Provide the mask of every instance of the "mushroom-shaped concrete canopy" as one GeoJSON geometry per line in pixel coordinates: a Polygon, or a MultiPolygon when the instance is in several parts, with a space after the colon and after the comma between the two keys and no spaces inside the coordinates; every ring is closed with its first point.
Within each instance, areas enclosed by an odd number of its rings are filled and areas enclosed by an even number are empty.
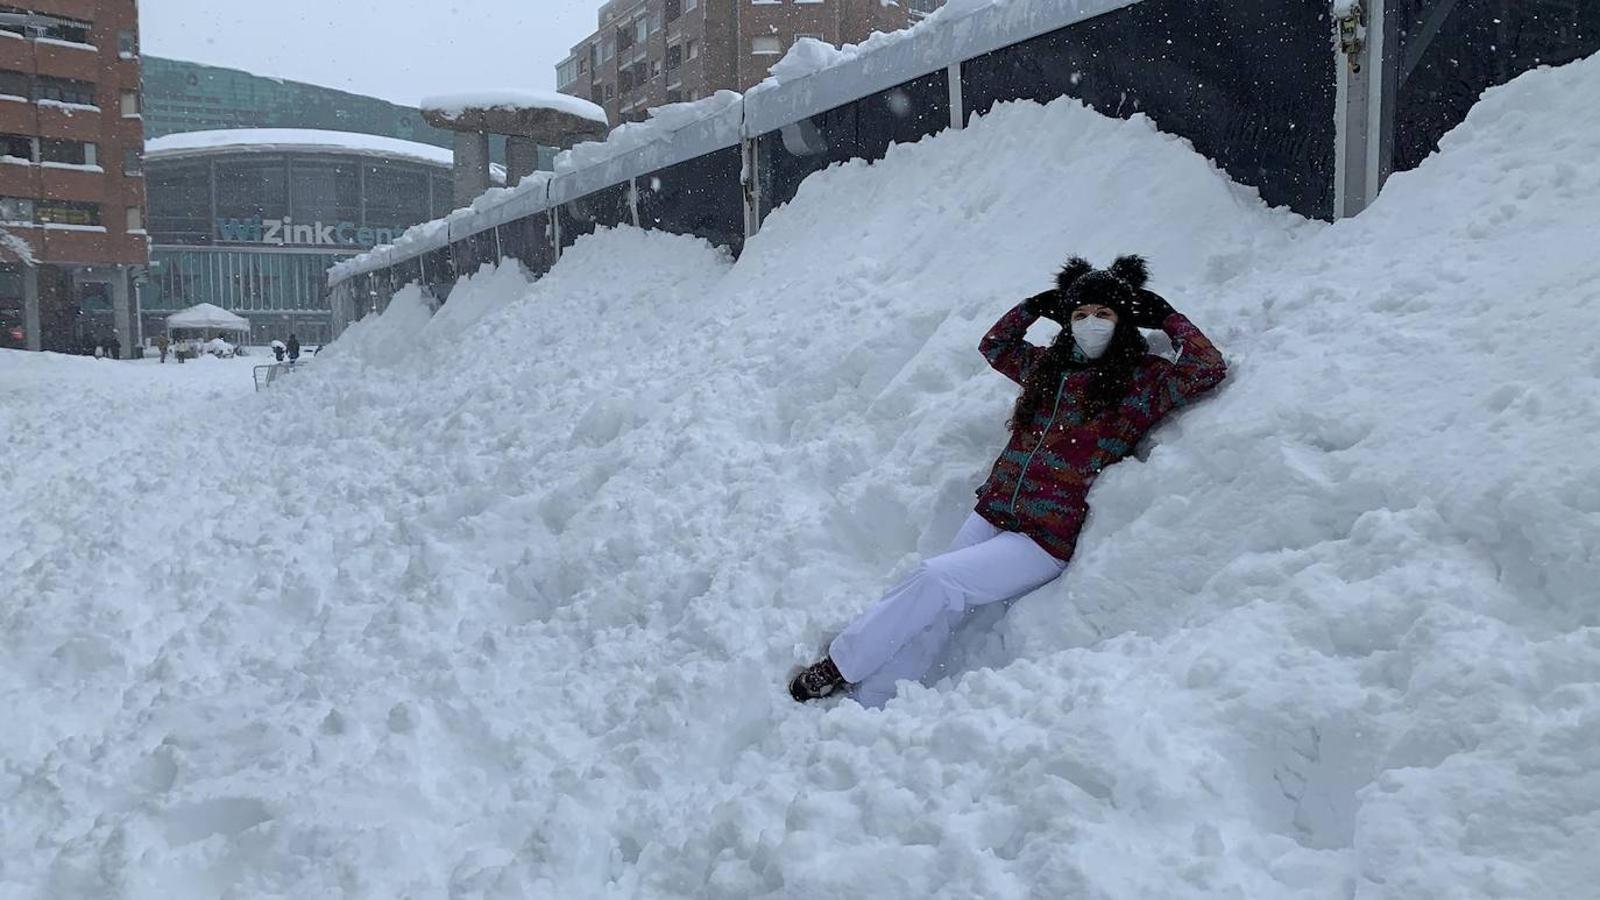
{"type": "Polygon", "coordinates": [[[456,202],[463,206],[488,187],[488,134],[507,136],[507,184],[513,186],[536,169],[540,145],[565,149],[584,141],[603,140],[609,129],[606,113],[598,106],[580,98],[547,92],[503,90],[446,95],[427,98],[421,104],[423,118],[429,125],[456,132],[455,159],[456,202]]]}

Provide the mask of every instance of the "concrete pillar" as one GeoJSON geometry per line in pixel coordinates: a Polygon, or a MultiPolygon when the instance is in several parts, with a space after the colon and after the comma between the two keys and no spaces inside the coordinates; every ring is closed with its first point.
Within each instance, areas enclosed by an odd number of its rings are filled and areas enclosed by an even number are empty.
{"type": "Polygon", "coordinates": [[[454,183],[454,204],[457,209],[468,205],[490,187],[490,159],[488,134],[483,132],[457,132],[455,136],[453,177],[454,183]]]}
{"type": "Polygon", "coordinates": [[[531,138],[513,135],[507,137],[506,163],[507,173],[507,187],[514,187],[525,177],[538,170],[539,158],[539,145],[531,138]]]}
{"type": "Polygon", "coordinates": [[[38,268],[33,265],[23,264],[21,271],[24,301],[24,325],[27,349],[35,351],[42,350],[40,299],[38,268]]]}
{"type": "Polygon", "coordinates": [[[132,293],[129,288],[127,267],[117,266],[109,283],[113,316],[113,323],[122,359],[131,359],[133,354],[133,346],[136,340],[137,323],[133,313],[132,293]]]}

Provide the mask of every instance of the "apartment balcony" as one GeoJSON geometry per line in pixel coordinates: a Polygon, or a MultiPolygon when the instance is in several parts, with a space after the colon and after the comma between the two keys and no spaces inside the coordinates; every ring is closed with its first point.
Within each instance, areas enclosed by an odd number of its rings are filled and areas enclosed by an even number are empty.
{"type": "Polygon", "coordinates": [[[40,198],[98,202],[106,197],[107,175],[102,167],[43,162],[38,164],[40,192],[40,198]]]}
{"type": "MultiPolygon", "coordinates": [[[[103,112],[99,106],[83,104],[72,104],[42,99],[36,104],[38,108],[38,134],[44,137],[67,139],[88,142],[95,142],[101,140],[103,129],[103,112]]],[[[34,129],[30,128],[20,133],[30,133],[34,129]]]]}

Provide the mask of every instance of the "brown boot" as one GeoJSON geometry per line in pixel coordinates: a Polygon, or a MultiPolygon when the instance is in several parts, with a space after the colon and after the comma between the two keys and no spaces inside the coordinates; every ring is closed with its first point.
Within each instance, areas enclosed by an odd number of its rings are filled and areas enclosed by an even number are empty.
{"type": "Polygon", "coordinates": [[[831,658],[825,657],[822,660],[806,668],[794,677],[789,686],[791,697],[800,702],[823,698],[848,685],[831,658]]]}

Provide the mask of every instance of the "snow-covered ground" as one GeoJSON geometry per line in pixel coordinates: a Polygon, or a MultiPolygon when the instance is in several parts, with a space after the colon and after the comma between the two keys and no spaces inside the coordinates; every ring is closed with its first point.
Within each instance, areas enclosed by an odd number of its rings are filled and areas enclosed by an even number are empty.
{"type": "Polygon", "coordinates": [[[1266,209],[1178,140],[1067,103],[1004,106],[972,127],[811,177],[735,263],[694,239],[621,229],[584,238],[537,284],[508,267],[475,275],[432,318],[415,291],[349,332],[304,372],[259,396],[225,378],[199,391],[159,369],[0,353],[0,653],[0,896],[1441,898],[1595,896],[1600,838],[1600,403],[1600,258],[1591,248],[1600,220],[1600,58],[1498,88],[1422,169],[1396,177],[1372,211],[1329,227],[1266,209]],[[948,541],[1000,446],[1012,391],[974,350],[985,328],[1072,252],[1101,261],[1135,250],[1151,257],[1156,287],[1218,341],[1233,362],[1230,381],[1095,486],[1093,518],[1067,575],[963,636],[943,678],[876,710],[794,705],[782,679],[916,558],[948,541]]]}

